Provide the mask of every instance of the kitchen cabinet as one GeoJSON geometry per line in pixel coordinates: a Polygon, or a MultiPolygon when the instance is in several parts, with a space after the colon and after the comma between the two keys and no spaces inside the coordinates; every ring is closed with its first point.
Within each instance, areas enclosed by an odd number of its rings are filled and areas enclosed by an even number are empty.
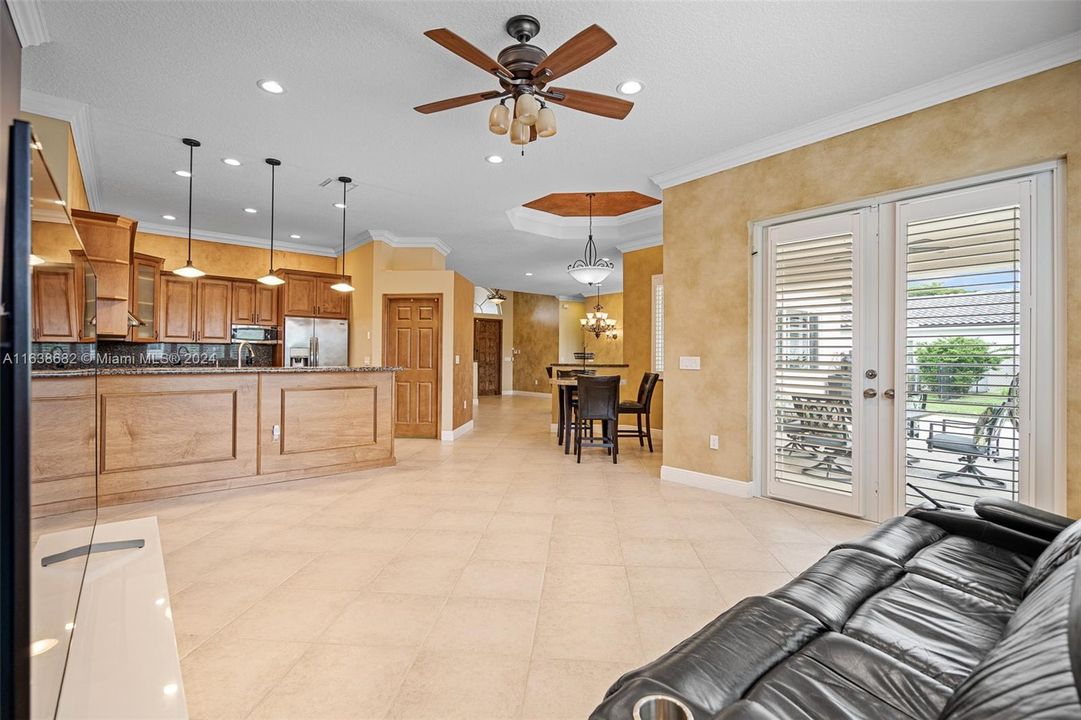
{"type": "Polygon", "coordinates": [[[129,305],[131,285],[131,264],[138,221],[117,215],[73,209],[70,214],[97,279],[96,286],[95,335],[122,338],[129,337],[129,305]]]}
{"type": "Polygon", "coordinates": [[[159,305],[159,329],[161,342],[193,342],[195,338],[195,317],[196,301],[195,282],[175,275],[163,273],[160,278],[159,305]]]}
{"type": "Polygon", "coordinates": [[[96,313],[97,279],[84,251],[71,249],[70,253],[74,267],[75,295],[77,323],[79,328],[79,342],[94,342],[96,338],[96,313]]]}
{"type": "Polygon", "coordinates": [[[349,294],[332,290],[331,286],[341,281],[341,277],[319,277],[317,281],[317,305],[316,314],[320,317],[339,319],[348,319],[348,308],[347,301],[349,294]]]}
{"type": "Polygon", "coordinates": [[[33,322],[32,333],[34,342],[75,342],[79,340],[79,326],[77,316],[75,295],[75,270],[73,265],[37,265],[32,272],[32,306],[33,322]]]}
{"type": "Polygon", "coordinates": [[[232,307],[232,281],[223,279],[200,278],[196,282],[196,342],[212,342],[229,343],[231,339],[232,307]]]}
{"type": "Polygon", "coordinates": [[[255,283],[254,323],[258,325],[273,326],[278,325],[278,301],[279,293],[277,287],[268,286],[255,283]]]}
{"type": "Polygon", "coordinates": [[[284,273],[284,315],[303,316],[313,316],[317,314],[316,310],[318,299],[317,279],[313,275],[297,273],[284,273]]]}
{"type": "Polygon", "coordinates": [[[133,342],[156,342],[159,338],[159,329],[157,323],[157,307],[159,295],[159,281],[164,259],[139,253],[134,253],[132,261],[129,313],[141,324],[132,327],[129,339],[133,342]]]}
{"type": "Polygon", "coordinates": [[[234,281],[232,289],[233,298],[232,321],[237,324],[251,325],[256,323],[256,283],[247,281],[234,281]]]}

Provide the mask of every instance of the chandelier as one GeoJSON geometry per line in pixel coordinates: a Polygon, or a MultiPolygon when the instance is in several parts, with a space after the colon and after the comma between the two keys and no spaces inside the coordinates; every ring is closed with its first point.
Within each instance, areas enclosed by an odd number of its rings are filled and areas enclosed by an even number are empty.
{"type": "Polygon", "coordinates": [[[502,304],[507,298],[498,288],[492,288],[489,292],[486,300],[497,306],[502,304]]]}
{"type": "Polygon", "coordinates": [[[580,319],[580,323],[583,331],[592,333],[598,340],[603,337],[614,340],[618,338],[616,331],[616,327],[617,321],[613,318],[609,318],[607,313],[603,311],[603,307],[600,302],[600,287],[598,284],[597,289],[597,304],[593,307],[594,312],[587,312],[585,318],[580,319]]]}
{"type": "Polygon", "coordinates": [[[588,239],[585,248],[584,257],[569,265],[567,271],[578,282],[592,286],[602,282],[614,271],[614,263],[607,259],[598,257],[597,249],[593,239],[592,228],[592,204],[595,193],[586,193],[589,200],[589,226],[588,239]]]}

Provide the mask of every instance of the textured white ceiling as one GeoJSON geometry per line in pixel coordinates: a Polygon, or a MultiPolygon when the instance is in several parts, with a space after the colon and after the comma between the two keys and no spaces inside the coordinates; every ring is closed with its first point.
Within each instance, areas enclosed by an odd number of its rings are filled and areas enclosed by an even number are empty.
{"type": "MultiPolygon", "coordinates": [[[[460,2],[52,2],[42,9],[51,42],[24,52],[24,85],[32,90],[90,104],[102,209],[158,224],[166,212],[184,219],[187,182],[171,173],[188,162],[180,136],[199,138],[194,227],[222,234],[268,237],[269,171],[262,158],[279,157],[276,238],[299,233],[303,242],[327,248],[340,243],[340,212],[332,207],[341,185],[319,188],[319,181],[347,173],[360,185],[350,196],[350,237],[368,228],[384,228],[400,236],[439,236],[452,250],[447,264],[483,285],[559,294],[580,292],[564,269],[581,252],[584,239],[555,239],[512,229],[506,210],[551,192],[632,190],[660,196],[648,176],[869,102],[1081,29],[1081,3],[1075,2],[460,2]],[[606,28],[620,44],[601,58],[561,80],[561,85],[611,94],[623,79],[636,78],[646,85],[629,117],[621,122],[556,108],[560,134],[529,146],[524,159],[486,128],[487,102],[426,117],[411,110],[414,105],[496,87],[493,79],[421,35],[427,29],[446,26],[493,55],[512,42],[501,29],[508,16],[523,12],[537,15],[543,28],[534,42],[549,51],[594,21],[606,28]],[[277,78],[288,92],[271,97],[255,86],[259,78],[277,78]],[[243,167],[229,168],[218,161],[225,155],[242,159],[243,167]],[[496,167],[483,160],[494,152],[507,160],[496,167]]],[[[613,241],[600,242],[601,253],[618,257],[613,241]]],[[[619,274],[605,288],[620,286],[619,274]]]]}

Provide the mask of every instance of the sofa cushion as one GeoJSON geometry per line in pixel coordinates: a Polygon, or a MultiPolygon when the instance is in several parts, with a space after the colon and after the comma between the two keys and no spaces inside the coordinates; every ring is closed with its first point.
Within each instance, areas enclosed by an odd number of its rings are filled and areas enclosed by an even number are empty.
{"type": "Polygon", "coordinates": [[[1060,533],[1037,558],[1023,588],[1023,594],[1028,595],[1056,570],[1081,552],[1081,520],[1077,520],[1060,533]]]}
{"type": "Polygon", "coordinates": [[[950,536],[922,550],[906,563],[905,570],[924,576],[1013,610],[1021,600],[1022,588],[1032,566],[1032,560],[1026,556],[966,537],[950,536]]]}
{"type": "Polygon", "coordinates": [[[657,660],[620,678],[608,692],[608,697],[595,712],[597,717],[630,717],[632,703],[625,708],[620,703],[629,695],[640,697],[639,693],[618,693],[637,679],[645,679],[705,713],[695,713],[696,717],[707,717],[739,699],[761,675],[825,631],[825,627],[815,618],[787,603],[768,597],[753,597],[741,602],[657,660]]]}
{"type": "Polygon", "coordinates": [[[844,634],[868,644],[924,673],[948,687],[956,687],[966,678],[1001,636],[1012,612],[999,605],[919,575],[905,574],[901,579],[866,602],[852,617],[843,629],[844,634]]]}
{"type": "Polygon", "coordinates": [[[833,549],[843,549],[847,548],[858,549],[875,554],[902,565],[921,549],[946,537],[948,533],[936,525],[909,517],[902,516],[889,519],[858,540],[839,544],[833,549]]]}
{"type": "Polygon", "coordinates": [[[946,702],[952,690],[909,666],[867,645],[838,633],[827,633],[809,644],[788,660],[774,668],[753,687],[746,697],[778,717],[817,720],[823,718],[844,718],[874,720],[889,718],[934,718],[946,702]]]}
{"type": "Polygon", "coordinates": [[[791,603],[818,619],[831,630],[840,631],[854,611],[872,595],[896,581],[903,571],[897,563],[859,549],[843,548],[831,552],[783,587],[771,593],[770,596],[791,603]]]}
{"type": "Polygon", "coordinates": [[[1081,641],[1077,635],[1081,627],[1070,628],[1070,622],[1081,624],[1081,559],[1075,559],[1058,568],[1026,597],[1007,626],[1002,640],[996,645],[951,698],[941,716],[945,720],[1004,720],[1018,718],[1041,720],[1081,717],[1081,700],[1078,695],[1077,668],[1071,664],[1071,641],[1077,646],[1081,641]]]}

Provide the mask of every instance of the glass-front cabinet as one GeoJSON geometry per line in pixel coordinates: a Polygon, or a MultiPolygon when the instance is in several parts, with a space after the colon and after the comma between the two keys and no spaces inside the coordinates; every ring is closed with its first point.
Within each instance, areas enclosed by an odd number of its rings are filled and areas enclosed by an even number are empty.
{"type": "Polygon", "coordinates": [[[159,277],[164,262],[162,258],[136,253],[133,257],[131,273],[130,304],[130,314],[140,322],[131,328],[131,340],[137,342],[156,342],[159,338],[159,331],[156,323],[159,282],[159,277]]]}

